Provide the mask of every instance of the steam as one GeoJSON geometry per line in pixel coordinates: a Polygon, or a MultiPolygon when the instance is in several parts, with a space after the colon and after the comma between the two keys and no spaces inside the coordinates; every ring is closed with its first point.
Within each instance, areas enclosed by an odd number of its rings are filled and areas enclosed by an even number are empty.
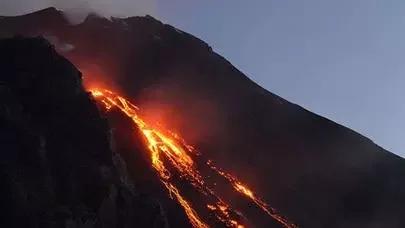
{"type": "Polygon", "coordinates": [[[88,13],[93,12],[98,14],[107,18],[114,17],[142,16],[148,14],[154,16],[156,15],[156,4],[155,0],[68,0],[70,1],[62,0],[25,0],[21,1],[9,0],[2,0],[0,3],[0,15],[5,16],[14,16],[29,13],[49,7],[54,7],[59,9],[65,11],[69,19],[74,23],[80,23],[85,18],[88,13]]]}

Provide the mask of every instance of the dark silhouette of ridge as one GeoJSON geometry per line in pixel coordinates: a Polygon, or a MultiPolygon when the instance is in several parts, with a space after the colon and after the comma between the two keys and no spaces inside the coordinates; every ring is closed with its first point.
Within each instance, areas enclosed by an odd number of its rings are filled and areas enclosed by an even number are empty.
{"type": "Polygon", "coordinates": [[[167,221],[159,203],[151,198],[140,195],[130,179],[121,156],[117,153],[107,120],[102,117],[92,96],[84,91],[81,82],[81,74],[68,60],[57,54],[48,42],[41,38],[27,38],[18,37],[10,39],[0,39],[0,139],[1,156],[0,169],[0,180],[2,184],[0,200],[0,206],[3,216],[0,223],[0,227],[163,227],[167,227],[167,221]]]}

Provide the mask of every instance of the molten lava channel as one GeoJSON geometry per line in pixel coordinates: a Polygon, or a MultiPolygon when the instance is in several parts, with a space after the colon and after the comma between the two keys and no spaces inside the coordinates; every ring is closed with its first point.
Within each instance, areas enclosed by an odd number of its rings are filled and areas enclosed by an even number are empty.
{"type": "MultiPolygon", "coordinates": [[[[178,202],[184,210],[191,224],[195,227],[199,227],[204,228],[209,226],[202,218],[190,202],[185,198],[180,189],[173,180],[173,173],[169,171],[168,167],[175,170],[180,174],[180,178],[189,182],[198,193],[209,198],[211,203],[206,204],[206,210],[213,214],[216,219],[227,227],[243,228],[247,225],[242,222],[246,219],[242,213],[234,209],[215,192],[213,186],[208,183],[195,164],[193,157],[201,155],[194,147],[190,145],[179,135],[168,130],[157,129],[146,123],[137,113],[140,109],[123,97],[109,90],[103,89],[91,89],[90,91],[95,99],[97,99],[104,107],[106,112],[115,107],[130,118],[142,132],[145,138],[146,145],[150,153],[151,165],[158,175],[161,182],[168,192],[170,197],[178,202]]],[[[213,161],[210,160],[205,163],[207,167],[222,177],[231,185],[235,192],[242,195],[255,204],[264,212],[276,220],[285,227],[298,227],[279,214],[272,208],[259,198],[255,194],[247,185],[243,183],[236,177],[215,166],[213,161]]]]}

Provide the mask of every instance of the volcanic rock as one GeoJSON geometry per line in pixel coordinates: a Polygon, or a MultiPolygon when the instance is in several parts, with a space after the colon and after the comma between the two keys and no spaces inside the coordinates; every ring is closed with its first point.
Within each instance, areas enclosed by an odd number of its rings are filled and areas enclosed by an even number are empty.
{"type": "Polygon", "coordinates": [[[1,200],[2,217],[0,227],[143,227],[167,227],[166,218],[160,205],[157,201],[139,194],[128,176],[123,159],[116,153],[110,128],[106,119],[102,117],[91,95],[83,90],[80,72],[66,59],[58,54],[49,42],[42,38],[28,38],[16,37],[0,40],[0,144],[1,158],[0,162],[1,200]]]}

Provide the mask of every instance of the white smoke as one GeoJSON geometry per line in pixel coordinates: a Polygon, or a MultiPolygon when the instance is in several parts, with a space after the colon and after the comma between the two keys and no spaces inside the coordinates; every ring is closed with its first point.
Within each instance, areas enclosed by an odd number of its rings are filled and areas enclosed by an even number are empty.
{"type": "Polygon", "coordinates": [[[53,7],[65,11],[71,20],[75,22],[80,22],[88,13],[93,12],[105,17],[117,17],[140,16],[148,14],[156,17],[156,0],[0,0],[0,15],[5,16],[14,16],[29,13],[49,7],[53,7]]]}

